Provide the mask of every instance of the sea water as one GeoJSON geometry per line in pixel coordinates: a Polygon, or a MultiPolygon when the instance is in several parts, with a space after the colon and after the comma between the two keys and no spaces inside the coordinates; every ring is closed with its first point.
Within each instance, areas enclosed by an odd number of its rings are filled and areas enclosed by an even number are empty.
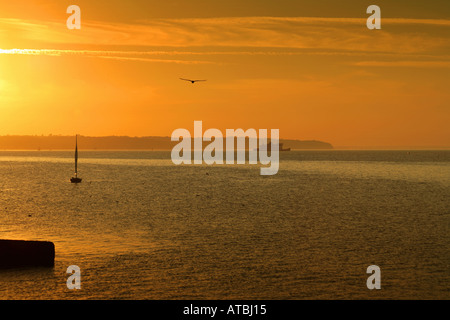
{"type": "Polygon", "coordinates": [[[205,165],[177,166],[172,163],[169,151],[80,151],[78,166],[82,184],[71,184],[69,180],[73,173],[73,151],[0,151],[0,239],[45,240],[55,242],[56,254],[54,268],[31,268],[0,270],[0,299],[343,299],[450,299],[450,151],[282,151],[279,172],[273,176],[261,176],[257,165],[205,165]],[[381,290],[368,290],[366,268],[375,264],[381,269],[381,290]],[[66,282],[69,276],[66,271],[73,264],[81,270],[81,289],[68,290],[66,282]]]}

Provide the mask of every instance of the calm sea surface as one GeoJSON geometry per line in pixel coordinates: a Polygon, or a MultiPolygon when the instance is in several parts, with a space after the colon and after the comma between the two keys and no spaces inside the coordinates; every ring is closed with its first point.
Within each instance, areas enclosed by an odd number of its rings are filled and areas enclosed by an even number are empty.
{"type": "Polygon", "coordinates": [[[49,240],[56,244],[55,268],[0,270],[0,299],[347,299],[450,299],[450,151],[297,151],[282,153],[279,174],[261,177],[258,165],[193,165],[175,166],[170,159],[170,152],[98,152],[90,151],[80,152],[79,173],[83,180],[78,186],[68,182],[73,173],[73,152],[59,151],[12,152],[0,151],[0,239],[49,240]],[[81,290],[68,290],[66,268],[75,264],[81,268],[81,290]],[[374,264],[381,268],[381,290],[368,290],[366,268],[374,264]]]}

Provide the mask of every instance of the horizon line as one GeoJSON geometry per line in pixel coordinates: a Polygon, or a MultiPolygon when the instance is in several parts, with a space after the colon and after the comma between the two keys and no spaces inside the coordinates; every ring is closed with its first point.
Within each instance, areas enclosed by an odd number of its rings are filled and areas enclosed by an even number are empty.
{"type": "MultiPolygon", "coordinates": [[[[359,145],[334,145],[333,143],[323,140],[295,138],[281,138],[280,136],[279,140],[289,140],[305,142],[320,142],[329,144],[334,148],[325,150],[344,150],[348,149],[359,150],[391,150],[389,149],[407,150],[411,147],[411,150],[443,150],[450,149],[450,145],[446,146],[440,145],[370,145],[363,146],[359,145]]],[[[73,137],[75,136],[87,138],[109,138],[113,137],[118,138],[137,138],[135,139],[144,138],[166,138],[171,139],[171,135],[149,135],[141,136],[119,135],[105,135],[101,136],[77,134],[72,135],[66,134],[46,134],[48,135],[40,134],[2,134],[0,137],[73,137]]],[[[203,137],[191,137],[191,139],[197,139],[203,137]]],[[[12,151],[20,151],[17,149],[9,149],[12,151]]],[[[0,149],[0,150],[5,151],[8,149],[0,149]]],[[[33,149],[23,149],[26,150],[35,150],[33,149]]],[[[129,149],[133,151],[138,149],[129,149]]],[[[145,151],[150,149],[141,149],[145,151]]],[[[106,150],[114,150],[112,149],[103,149],[106,150]]],[[[303,149],[307,151],[311,149],[303,149]]],[[[116,149],[119,150],[126,150],[124,149],[116,149]]],[[[226,139],[226,136],[222,137],[226,139]]],[[[63,150],[62,148],[57,150],[63,150]]],[[[269,141],[270,137],[268,137],[269,141]]]]}

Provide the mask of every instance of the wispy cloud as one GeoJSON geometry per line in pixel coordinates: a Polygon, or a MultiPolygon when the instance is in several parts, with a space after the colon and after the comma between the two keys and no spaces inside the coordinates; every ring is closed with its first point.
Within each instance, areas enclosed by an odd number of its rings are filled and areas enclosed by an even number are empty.
{"type": "Polygon", "coordinates": [[[213,64],[214,62],[209,61],[187,60],[165,59],[140,58],[138,57],[128,57],[109,55],[96,55],[96,57],[106,59],[110,59],[124,61],[135,61],[146,62],[165,63],[186,64],[213,64]]]}
{"type": "MultiPolygon", "coordinates": [[[[129,24],[114,24],[96,21],[83,21],[81,30],[68,30],[62,22],[29,21],[17,19],[0,19],[0,30],[14,38],[14,47],[18,48],[52,46],[78,46],[85,47],[95,45],[106,50],[29,49],[0,49],[0,54],[19,55],[45,55],[49,56],[78,55],[125,61],[135,61],[189,64],[218,63],[204,57],[216,55],[295,55],[304,54],[327,55],[375,55],[415,57],[428,56],[433,60],[448,60],[448,54],[444,57],[450,46],[448,39],[450,35],[450,20],[442,19],[422,19],[384,18],[382,24],[384,29],[377,31],[368,30],[365,26],[366,20],[362,18],[286,17],[232,17],[228,18],[184,19],[157,19],[129,24]],[[140,48],[164,48],[164,50],[107,50],[113,46],[140,48]],[[421,26],[429,26],[435,31],[422,30],[421,26]],[[410,27],[415,27],[414,31],[410,31],[410,27]],[[195,56],[203,57],[196,60],[195,56]],[[396,27],[392,31],[390,26],[396,27]]],[[[366,61],[356,64],[360,66],[374,66],[377,62],[366,61]]],[[[404,66],[420,64],[403,61],[404,66]]],[[[430,62],[429,66],[438,65],[438,62],[430,62]]],[[[390,62],[392,66],[401,64],[390,62]]],[[[447,66],[445,61],[440,65],[447,66]]]]}
{"type": "MultiPolygon", "coordinates": [[[[9,55],[23,55],[46,56],[77,56],[96,57],[106,59],[111,59],[125,61],[136,61],[147,62],[164,63],[187,64],[210,64],[215,62],[199,60],[188,60],[156,58],[149,58],[144,56],[164,55],[168,55],[172,56],[178,53],[167,51],[124,51],[102,50],[82,50],[38,49],[0,49],[0,54],[9,55]]],[[[188,56],[193,54],[189,52],[184,54],[188,56]]]]}
{"type": "MultiPolygon", "coordinates": [[[[252,25],[288,23],[311,24],[315,25],[320,24],[350,24],[354,25],[356,24],[365,26],[366,22],[366,18],[324,17],[280,17],[260,16],[258,17],[236,17],[214,18],[205,18],[197,19],[193,18],[183,19],[158,19],[158,21],[176,22],[177,23],[201,25],[202,24],[210,25],[214,24],[237,25],[252,25]]],[[[422,19],[400,18],[383,18],[383,24],[389,25],[393,24],[412,25],[427,25],[450,26],[450,19],[422,19]]],[[[149,23],[148,20],[143,22],[149,23]]]]}
{"type": "Polygon", "coordinates": [[[374,32],[365,28],[366,20],[357,18],[292,17],[231,17],[229,18],[180,19],[155,19],[132,24],[116,24],[94,21],[83,21],[81,30],[67,30],[64,23],[56,22],[27,21],[16,19],[0,19],[0,30],[7,31],[24,40],[46,43],[65,44],[82,44],[169,47],[245,47],[278,48],[346,49],[361,51],[376,51],[417,52],[448,44],[448,38],[436,36],[430,38],[425,32],[414,31],[414,35],[410,34],[407,27],[403,32],[391,32],[388,27],[395,25],[408,26],[429,25],[450,30],[450,20],[440,19],[400,19],[387,18],[383,19],[383,29],[374,37],[374,32]]]}
{"type": "MultiPolygon", "coordinates": [[[[80,55],[117,58],[148,56],[215,56],[238,55],[245,55],[284,56],[307,55],[323,55],[327,56],[332,55],[355,56],[374,56],[389,57],[402,56],[407,57],[411,55],[406,53],[372,52],[358,52],[343,50],[330,51],[304,50],[300,49],[293,51],[276,51],[268,49],[266,50],[255,50],[251,51],[245,50],[236,51],[234,50],[212,51],[208,50],[196,51],[164,50],[149,50],[145,51],[123,50],[85,50],[63,49],[16,49],[0,49],[0,54],[9,55],[42,55],[49,56],[80,55]]],[[[438,56],[429,54],[414,54],[414,57],[423,58],[434,59],[438,56]]],[[[450,60],[450,55],[441,55],[438,57],[450,60]]],[[[197,61],[201,63],[209,63],[209,61],[197,61]]],[[[183,60],[173,60],[176,61],[185,61],[183,60]]]]}
{"type": "Polygon", "coordinates": [[[353,64],[357,66],[372,67],[406,67],[429,68],[450,68],[450,61],[361,61],[353,64]]]}

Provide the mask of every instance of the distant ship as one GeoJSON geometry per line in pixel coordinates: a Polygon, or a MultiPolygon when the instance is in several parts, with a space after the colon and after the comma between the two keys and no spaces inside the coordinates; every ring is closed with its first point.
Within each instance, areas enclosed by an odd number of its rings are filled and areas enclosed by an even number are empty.
{"type": "Polygon", "coordinates": [[[79,183],[83,180],[82,179],[77,177],[77,168],[78,156],[77,141],[77,137],[76,135],[76,139],[75,154],[75,176],[70,179],[71,183],[79,183]]]}
{"type": "MultiPolygon", "coordinates": [[[[280,153],[282,151],[291,151],[291,148],[283,148],[283,143],[279,143],[278,145],[280,153]]],[[[271,144],[267,144],[267,151],[271,151],[271,144]]],[[[259,151],[259,148],[257,148],[257,151],[259,151]]]]}
{"type": "Polygon", "coordinates": [[[291,151],[291,148],[283,148],[283,143],[280,143],[279,146],[279,151],[291,151]]]}

